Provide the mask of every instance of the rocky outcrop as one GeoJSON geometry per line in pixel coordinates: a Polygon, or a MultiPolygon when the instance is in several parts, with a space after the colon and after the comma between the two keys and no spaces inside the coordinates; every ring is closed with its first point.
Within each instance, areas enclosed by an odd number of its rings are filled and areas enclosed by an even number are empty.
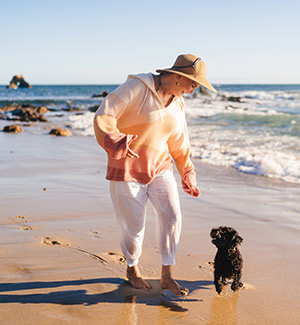
{"type": "Polygon", "coordinates": [[[47,119],[46,119],[41,112],[40,114],[36,108],[26,107],[12,112],[12,115],[17,116],[18,116],[20,121],[21,121],[30,122],[28,121],[37,122],[47,122],[47,119]]]}
{"type": "Polygon", "coordinates": [[[35,108],[36,112],[41,113],[39,114],[44,114],[48,112],[49,111],[47,107],[45,106],[40,106],[35,108]]]}
{"type": "Polygon", "coordinates": [[[18,133],[23,132],[23,130],[21,126],[17,125],[8,125],[10,126],[6,126],[3,128],[3,132],[14,133],[18,133]]]}
{"type": "Polygon", "coordinates": [[[11,89],[26,88],[32,88],[32,86],[27,82],[25,80],[23,76],[24,75],[15,75],[10,82],[10,84],[6,87],[11,89]]]}
{"type": "Polygon", "coordinates": [[[22,105],[12,105],[4,106],[0,107],[0,119],[9,120],[30,122],[47,122],[47,119],[43,115],[49,111],[46,106],[36,106],[28,104],[24,104],[22,105]]]}
{"type": "Polygon", "coordinates": [[[67,136],[67,137],[72,135],[71,131],[67,129],[52,129],[49,134],[56,136],[67,136]]]}

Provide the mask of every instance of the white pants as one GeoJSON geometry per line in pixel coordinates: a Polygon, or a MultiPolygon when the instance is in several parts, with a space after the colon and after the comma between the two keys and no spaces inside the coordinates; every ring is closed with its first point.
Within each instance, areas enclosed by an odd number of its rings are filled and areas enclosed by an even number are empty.
{"type": "Polygon", "coordinates": [[[142,251],[142,246],[145,230],[146,208],[148,197],[154,207],[155,213],[157,218],[156,222],[157,238],[163,265],[171,265],[175,264],[175,256],[180,236],[182,220],[178,191],[176,182],[172,171],[168,170],[159,174],[151,183],[147,185],[135,182],[113,181],[110,182],[110,189],[112,201],[117,218],[121,236],[120,243],[122,252],[126,258],[128,266],[131,267],[138,264],[142,251]]]}

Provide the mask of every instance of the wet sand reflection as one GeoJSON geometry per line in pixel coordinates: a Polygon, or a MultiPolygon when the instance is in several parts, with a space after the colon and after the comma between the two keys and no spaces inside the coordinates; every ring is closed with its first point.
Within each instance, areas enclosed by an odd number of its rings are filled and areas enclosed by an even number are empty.
{"type": "Polygon", "coordinates": [[[213,298],[211,303],[210,318],[209,323],[207,324],[216,325],[220,324],[225,325],[232,325],[237,324],[237,321],[236,312],[239,296],[239,292],[235,292],[227,296],[220,296],[216,294],[213,298]]]}

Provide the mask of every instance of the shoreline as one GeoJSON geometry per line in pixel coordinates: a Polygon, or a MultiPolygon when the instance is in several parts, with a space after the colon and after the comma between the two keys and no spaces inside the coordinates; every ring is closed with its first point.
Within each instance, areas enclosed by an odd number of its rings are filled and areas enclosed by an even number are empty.
{"type": "MultiPolygon", "coordinates": [[[[72,129],[64,123],[67,121],[58,118],[48,121],[45,123],[33,123],[21,121],[0,120],[0,134],[2,134],[4,126],[11,125],[19,125],[24,128],[23,136],[33,136],[33,135],[41,137],[45,136],[49,137],[49,133],[52,128],[62,128],[71,130],[72,136],[77,138],[86,137],[91,139],[95,138],[88,135],[82,135],[80,131],[76,129],[72,129]]],[[[201,166],[204,166],[209,169],[211,168],[215,171],[220,170],[223,172],[218,172],[219,175],[226,174],[236,177],[240,175],[246,179],[250,176],[249,181],[252,180],[253,181],[262,178],[262,182],[266,182],[271,185],[272,184],[279,186],[283,186],[296,187],[300,187],[300,183],[285,180],[278,177],[272,177],[264,175],[260,175],[241,171],[231,166],[214,165],[208,162],[204,162],[196,157],[192,157],[195,167],[199,166],[199,170],[201,171],[201,166]]],[[[3,143],[3,147],[5,150],[5,143],[3,143]]],[[[90,111],[86,111],[87,113],[90,111]]]]}
{"type": "Polygon", "coordinates": [[[140,264],[142,275],[151,282],[154,289],[147,293],[131,288],[124,280],[126,267],[119,246],[117,225],[109,197],[108,183],[105,179],[106,165],[106,154],[91,137],[74,136],[67,138],[36,134],[33,130],[22,134],[6,134],[0,132],[1,151],[0,164],[1,191],[0,238],[3,249],[1,253],[0,308],[2,321],[6,324],[99,324],[140,324],[164,324],[168,322],[176,324],[297,324],[300,313],[297,305],[300,281],[298,277],[300,238],[299,202],[300,186],[275,179],[241,173],[231,168],[224,168],[205,164],[195,160],[198,184],[202,194],[197,200],[183,193],[176,171],[183,215],[183,227],[174,270],[174,277],[191,291],[187,298],[177,297],[167,290],[163,297],[159,291],[160,257],[156,244],[154,211],[149,202],[143,253],[140,264]],[[227,296],[221,297],[215,294],[211,264],[217,249],[210,242],[209,229],[222,225],[233,226],[245,240],[240,249],[244,259],[243,280],[248,288],[233,294],[227,286],[227,296]]]}

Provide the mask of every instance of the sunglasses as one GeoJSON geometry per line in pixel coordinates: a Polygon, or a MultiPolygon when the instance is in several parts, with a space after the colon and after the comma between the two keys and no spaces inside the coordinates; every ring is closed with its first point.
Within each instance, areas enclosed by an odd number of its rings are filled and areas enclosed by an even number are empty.
{"type": "Polygon", "coordinates": [[[193,71],[196,71],[194,65],[195,67],[195,64],[201,60],[201,58],[197,58],[191,65],[183,66],[173,66],[173,68],[187,68],[191,67],[195,70],[193,71]]]}

